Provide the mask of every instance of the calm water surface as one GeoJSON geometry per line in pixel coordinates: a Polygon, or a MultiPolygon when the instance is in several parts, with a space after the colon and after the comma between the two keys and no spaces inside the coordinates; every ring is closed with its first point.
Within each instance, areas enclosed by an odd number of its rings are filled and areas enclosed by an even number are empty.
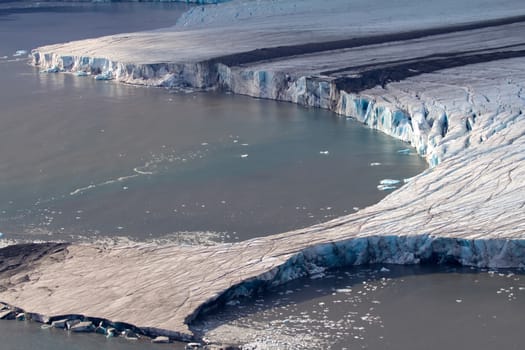
{"type": "Polygon", "coordinates": [[[211,338],[228,339],[232,341],[265,344],[271,349],[392,349],[419,350],[465,349],[488,350],[498,349],[519,350],[525,347],[525,335],[522,329],[525,322],[525,271],[482,271],[474,269],[442,266],[364,266],[332,271],[322,278],[317,279],[305,278],[297,280],[263,294],[258,295],[252,300],[231,303],[219,312],[209,316],[194,327],[198,330],[207,330],[211,338]]]}
{"type": "MultiPolygon", "coordinates": [[[[41,12],[35,10],[5,15],[2,26],[10,29],[0,33],[0,56],[7,56],[0,65],[2,79],[0,145],[0,228],[5,238],[38,240],[43,239],[90,240],[95,238],[128,237],[135,239],[173,239],[185,242],[235,241],[294,229],[327,220],[375,203],[387,193],[377,190],[380,180],[385,178],[402,179],[420,173],[427,165],[417,156],[397,153],[405,144],[326,111],[303,108],[295,105],[222,94],[204,93],[171,93],[167,90],[126,86],[63,74],[41,74],[23,61],[10,62],[16,49],[29,48],[50,40],[62,42],[78,32],[81,36],[100,35],[109,20],[113,28],[135,29],[133,18],[138,15],[137,4],[124,6],[69,6],[41,12]],[[60,28],[48,25],[51,16],[60,28]],[[13,38],[11,34],[21,32],[26,36],[13,38]],[[36,30],[40,39],[30,36],[36,30]]],[[[149,4],[142,14],[140,23],[146,22],[145,16],[170,18],[179,13],[179,6],[169,10],[149,4]]]]}

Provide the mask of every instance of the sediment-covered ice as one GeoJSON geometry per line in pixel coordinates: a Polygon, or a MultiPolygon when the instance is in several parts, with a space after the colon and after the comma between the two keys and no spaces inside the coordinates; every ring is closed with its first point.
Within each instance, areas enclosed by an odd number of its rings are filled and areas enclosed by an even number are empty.
{"type": "MultiPolygon", "coordinates": [[[[193,9],[173,29],[113,36],[40,48],[32,52],[34,63],[45,69],[56,66],[67,71],[85,71],[95,75],[110,72],[116,81],[142,85],[222,89],[236,93],[328,109],[404,141],[428,161],[432,168],[404,183],[386,183],[381,186],[402,186],[377,204],[346,216],[304,229],[233,244],[200,247],[142,244],[105,248],[94,245],[68,245],[66,259],[45,255],[14,275],[0,275],[0,284],[9,286],[0,293],[0,299],[43,315],[77,313],[134,323],[157,335],[192,336],[187,324],[216,305],[267,286],[280,284],[301,276],[318,274],[327,268],[353,264],[382,263],[410,264],[451,262],[478,267],[525,267],[525,184],[519,180],[525,178],[525,45],[522,40],[525,27],[525,4],[516,0],[498,2],[479,0],[436,3],[432,12],[423,3],[405,0],[404,8],[385,1],[376,2],[377,12],[342,1],[234,1],[212,7],[193,9]],[[99,286],[96,290],[84,288],[86,283],[99,286]]],[[[411,147],[398,152],[410,155],[411,147]]]]}

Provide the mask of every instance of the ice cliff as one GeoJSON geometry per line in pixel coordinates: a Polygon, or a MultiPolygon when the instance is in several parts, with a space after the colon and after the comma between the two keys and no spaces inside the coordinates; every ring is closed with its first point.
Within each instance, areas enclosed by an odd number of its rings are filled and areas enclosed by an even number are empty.
{"type": "MultiPolygon", "coordinates": [[[[361,11],[342,0],[326,3],[314,1],[235,1],[188,13],[178,25],[168,30],[127,34],[44,47],[33,51],[34,64],[43,69],[104,74],[122,83],[170,87],[217,88],[251,96],[281,100],[332,110],[407,142],[429,161],[431,167],[377,204],[356,213],[305,229],[233,244],[204,247],[134,245],[125,247],[67,246],[67,257],[30,265],[20,274],[3,277],[0,299],[42,315],[79,313],[132,323],[159,335],[192,335],[187,324],[214,305],[265,286],[279,284],[304,275],[318,273],[328,267],[368,263],[453,263],[482,267],[525,267],[525,185],[521,180],[525,175],[525,81],[524,4],[519,1],[490,2],[478,1],[439,3],[439,11],[421,11],[421,18],[402,21],[404,16],[393,19],[385,1],[370,6],[386,6],[386,11],[361,11]],[[83,289],[86,281],[99,287],[96,291],[83,289]],[[488,12],[492,17],[479,19],[488,12]]],[[[417,11],[419,2],[409,2],[411,11],[417,11]]]]}

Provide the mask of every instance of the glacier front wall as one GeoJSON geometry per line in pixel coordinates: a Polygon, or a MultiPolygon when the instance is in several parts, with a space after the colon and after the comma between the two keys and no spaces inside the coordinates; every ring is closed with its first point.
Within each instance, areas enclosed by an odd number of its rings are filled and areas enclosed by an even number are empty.
{"type": "Polygon", "coordinates": [[[392,235],[362,237],[312,246],[305,249],[294,255],[283,264],[259,276],[247,280],[232,287],[203,304],[193,313],[187,317],[185,322],[189,324],[200,316],[239,297],[246,297],[268,288],[277,286],[301,277],[322,274],[325,269],[368,264],[447,264],[469,266],[480,268],[508,268],[525,267],[525,240],[493,239],[463,239],[444,237],[437,237],[430,235],[425,234],[421,235],[402,236],[392,235]]]}
{"type": "Polygon", "coordinates": [[[445,110],[435,106],[429,107],[422,104],[418,106],[410,106],[408,110],[371,96],[339,90],[333,78],[321,76],[292,76],[286,73],[277,71],[253,70],[246,68],[229,67],[223,64],[210,61],[191,63],[174,63],[142,64],[117,62],[104,58],[82,57],[48,53],[42,54],[36,51],[32,53],[34,64],[44,69],[52,69],[56,71],[79,72],[86,72],[92,75],[108,76],[117,81],[130,84],[174,88],[188,88],[205,89],[220,88],[239,94],[268,99],[291,102],[306,106],[327,109],[344,116],[352,117],[372,128],[411,144],[421,156],[425,157],[432,168],[437,165],[445,158],[446,148],[440,145],[448,130],[448,118],[445,110]]]}

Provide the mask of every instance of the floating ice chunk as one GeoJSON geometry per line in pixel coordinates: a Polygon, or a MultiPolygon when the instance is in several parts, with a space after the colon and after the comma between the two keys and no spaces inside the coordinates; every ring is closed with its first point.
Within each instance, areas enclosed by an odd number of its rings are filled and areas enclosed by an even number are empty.
{"type": "Polygon", "coordinates": [[[407,183],[413,180],[414,177],[410,177],[412,178],[404,178],[403,181],[405,183],[407,183]]]}
{"type": "Polygon", "coordinates": [[[243,154],[242,153],[241,158],[247,158],[248,156],[248,154],[243,154]]]}
{"type": "Polygon", "coordinates": [[[235,306],[240,304],[241,303],[237,300],[230,300],[232,301],[228,301],[226,304],[226,305],[231,306],[235,306]]]}
{"type": "Polygon", "coordinates": [[[410,154],[411,152],[411,150],[409,149],[400,149],[402,150],[398,150],[397,153],[404,154],[410,154]]]}
{"type": "Polygon", "coordinates": [[[320,273],[317,273],[310,275],[310,279],[314,280],[315,279],[319,279],[324,277],[327,275],[323,272],[318,272],[320,273]]]}
{"type": "Polygon", "coordinates": [[[323,155],[328,155],[329,153],[329,151],[326,150],[318,152],[323,155]]]}
{"type": "Polygon", "coordinates": [[[28,51],[26,50],[17,50],[13,55],[13,57],[17,57],[26,56],[28,55],[28,51]]]}
{"type": "Polygon", "coordinates": [[[380,184],[383,185],[394,185],[400,183],[400,180],[392,179],[384,179],[380,181],[380,184]]]}
{"type": "Polygon", "coordinates": [[[8,59],[8,56],[1,56],[0,59],[8,59]]]}
{"type": "Polygon", "coordinates": [[[94,79],[97,80],[109,80],[113,79],[113,75],[111,71],[107,71],[107,72],[102,73],[95,76],[94,79]]]}
{"type": "Polygon", "coordinates": [[[352,291],[352,289],[346,288],[342,288],[340,289],[336,289],[336,292],[339,293],[351,293],[352,291]]]}
{"type": "Polygon", "coordinates": [[[206,142],[202,142],[201,144],[202,146],[206,146],[209,144],[206,142]]]}
{"type": "MultiPolygon", "coordinates": [[[[153,175],[153,172],[149,171],[145,171],[141,170],[137,167],[138,168],[134,168],[133,171],[138,174],[145,175],[153,175]]],[[[120,177],[119,180],[120,182],[120,177]]]]}
{"type": "Polygon", "coordinates": [[[383,191],[396,189],[396,186],[382,185],[378,185],[377,188],[378,190],[383,191]]]}
{"type": "Polygon", "coordinates": [[[393,179],[384,179],[380,181],[379,180],[379,184],[384,185],[396,185],[401,182],[401,181],[393,179]]]}
{"type": "Polygon", "coordinates": [[[43,73],[57,73],[61,70],[57,67],[59,66],[54,65],[56,66],[53,66],[49,68],[44,69],[39,72],[43,73]]]}
{"type": "Polygon", "coordinates": [[[374,167],[372,166],[379,166],[383,164],[379,162],[371,162],[370,165],[370,166],[374,167]]]}
{"type": "Polygon", "coordinates": [[[380,270],[380,272],[390,272],[390,269],[386,268],[387,267],[382,267],[380,270]]]}
{"type": "Polygon", "coordinates": [[[76,76],[81,77],[88,76],[89,74],[87,72],[83,71],[77,71],[75,74],[76,76]]]}
{"type": "Polygon", "coordinates": [[[456,303],[461,303],[462,301],[462,299],[456,299],[456,303]]]}
{"type": "Polygon", "coordinates": [[[0,232],[0,238],[4,237],[3,236],[3,233],[0,232]]]}

